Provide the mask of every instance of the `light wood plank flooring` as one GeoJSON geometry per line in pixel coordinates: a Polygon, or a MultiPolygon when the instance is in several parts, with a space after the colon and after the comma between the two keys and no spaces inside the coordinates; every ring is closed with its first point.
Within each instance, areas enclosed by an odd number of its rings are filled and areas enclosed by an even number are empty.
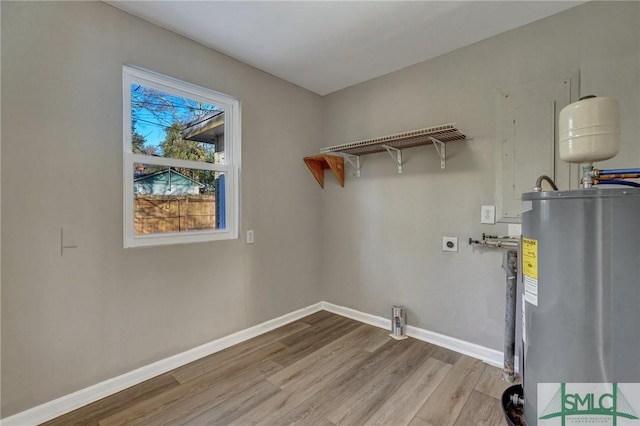
{"type": "Polygon", "coordinates": [[[411,338],[399,341],[390,338],[387,331],[330,313],[322,311],[265,334],[189,364],[45,423],[49,426],[90,425],[104,426],[119,425],[302,425],[360,425],[465,426],[505,424],[499,402],[502,391],[509,385],[500,379],[500,370],[469,357],[411,338]]]}

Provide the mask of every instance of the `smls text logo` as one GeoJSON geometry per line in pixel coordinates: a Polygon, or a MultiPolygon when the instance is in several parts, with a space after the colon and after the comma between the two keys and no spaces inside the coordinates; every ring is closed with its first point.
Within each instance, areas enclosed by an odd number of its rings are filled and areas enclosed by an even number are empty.
{"type": "Polygon", "coordinates": [[[538,383],[538,426],[546,426],[587,425],[640,426],[640,419],[636,412],[640,405],[640,384],[632,383],[538,383]]]}

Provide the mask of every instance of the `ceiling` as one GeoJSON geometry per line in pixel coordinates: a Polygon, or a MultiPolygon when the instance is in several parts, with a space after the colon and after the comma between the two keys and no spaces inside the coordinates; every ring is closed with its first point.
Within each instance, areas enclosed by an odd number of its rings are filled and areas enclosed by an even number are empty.
{"type": "Polygon", "coordinates": [[[124,1],[112,0],[107,2],[115,7],[177,33],[283,79],[321,95],[327,94],[409,66],[576,6],[585,1],[311,1],[124,1]]]}

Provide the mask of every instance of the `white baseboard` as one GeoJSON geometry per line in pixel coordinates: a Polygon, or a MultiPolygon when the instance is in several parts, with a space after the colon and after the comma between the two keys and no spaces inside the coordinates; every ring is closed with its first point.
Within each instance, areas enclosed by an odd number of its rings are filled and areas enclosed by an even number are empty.
{"type": "Polygon", "coordinates": [[[315,312],[322,310],[322,302],[312,305],[232,334],[151,364],[80,390],[73,393],[0,420],[1,426],[19,426],[36,425],[45,422],[120,391],[189,363],[297,320],[315,312]]]}
{"type": "MultiPolygon", "coordinates": [[[[315,304],[218,339],[200,346],[80,390],[73,393],[0,420],[0,426],[27,426],[40,424],[152,378],[194,361],[282,326],[316,312],[324,310],[374,326],[385,329],[390,329],[390,319],[369,314],[345,307],[326,302],[320,302],[315,304]]],[[[408,336],[446,348],[481,360],[491,365],[501,367],[503,358],[502,352],[413,326],[407,326],[406,330],[408,336]]]]}
{"type": "MultiPolygon", "coordinates": [[[[441,334],[413,326],[408,325],[406,328],[406,334],[410,337],[452,350],[481,360],[486,363],[497,367],[502,368],[503,364],[503,353],[499,351],[441,334]]],[[[353,309],[337,305],[327,302],[321,302],[322,309],[340,315],[374,326],[385,329],[390,329],[391,325],[391,318],[386,318],[361,312],[353,309]]]]}

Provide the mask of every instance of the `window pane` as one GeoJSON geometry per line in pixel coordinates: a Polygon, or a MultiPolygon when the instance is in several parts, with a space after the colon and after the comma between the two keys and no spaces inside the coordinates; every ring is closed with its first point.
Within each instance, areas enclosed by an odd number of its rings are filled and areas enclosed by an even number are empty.
{"type": "Polygon", "coordinates": [[[134,231],[136,235],[145,234],[183,232],[222,229],[225,229],[225,176],[223,172],[195,169],[188,169],[135,163],[134,168],[133,193],[134,201],[134,231]]]}
{"type": "Polygon", "coordinates": [[[131,97],[132,153],[143,154],[163,157],[221,164],[224,163],[224,151],[225,137],[224,132],[225,112],[222,107],[179,96],[133,82],[130,87],[131,97]]]}
{"type": "Polygon", "coordinates": [[[142,247],[234,239],[238,238],[238,202],[241,137],[240,104],[237,98],[203,87],[136,67],[123,65],[123,104],[125,132],[123,144],[124,168],[124,247],[142,247]]]}

